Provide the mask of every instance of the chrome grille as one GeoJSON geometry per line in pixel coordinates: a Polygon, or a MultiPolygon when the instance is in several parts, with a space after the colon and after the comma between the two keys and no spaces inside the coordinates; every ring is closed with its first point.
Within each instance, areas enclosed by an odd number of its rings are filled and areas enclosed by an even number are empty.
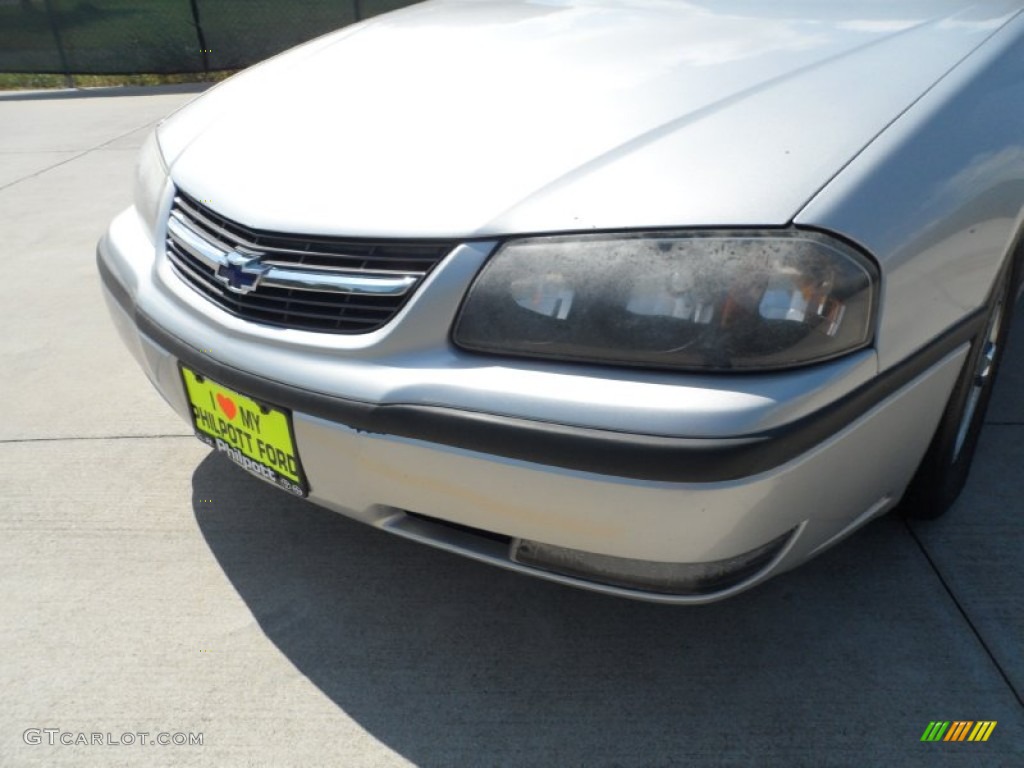
{"type": "Polygon", "coordinates": [[[424,241],[378,241],[273,233],[249,228],[220,215],[179,190],[172,205],[166,242],[167,257],[175,272],[195,290],[226,311],[252,322],[311,331],[352,334],[372,332],[389,322],[421,284],[423,279],[456,244],[452,242],[424,241]]]}

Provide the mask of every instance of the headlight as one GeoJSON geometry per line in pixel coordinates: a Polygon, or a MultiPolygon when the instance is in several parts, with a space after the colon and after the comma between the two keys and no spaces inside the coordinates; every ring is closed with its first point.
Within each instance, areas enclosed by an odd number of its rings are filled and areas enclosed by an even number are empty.
{"type": "Polygon", "coordinates": [[[489,260],[468,293],[452,334],[456,345],[471,351],[603,363],[700,370],[777,369],[830,359],[871,343],[878,273],[872,262],[851,247],[818,233],[792,230],[779,232],[713,232],[530,238],[508,242],[489,260]]]}
{"type": "Polygon", "coordinates": [[[158,216],[168,172],[163,160],[155,130],[148,137],[144,143],[138,159],[134,197],[135,206],[151,235],[156,231],[158,216]]]}

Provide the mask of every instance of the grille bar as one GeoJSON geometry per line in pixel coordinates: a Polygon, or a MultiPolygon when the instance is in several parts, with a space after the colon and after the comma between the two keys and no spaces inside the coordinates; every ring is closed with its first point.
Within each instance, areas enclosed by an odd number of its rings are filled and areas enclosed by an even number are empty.
{"type": "Polygon", "coordinates": [[[179,213],[179,219],[188,220],[191,228],[211,243],[217,243],[226,248],[238,248],[268,253],[267,262],[292,264],[301,263],[314,264],[321,260],[338,268],[352,267],[364,270],[374,269],[387,272],[427,271],[439,260],[438,249],[450,250],[454,243],[396,241],[380,242],[333,239],[313,236],[285,235],[250,229],[220,216],[181,193],[175,199],[175,210],[179,213]]]}
{"type": "Polygon", "coordinates": [[[181,191],[174,199],[166,244],[167,259],[175,273],[201,295],[229,313],[257,323],[320,332],[355,334],[373,331],[389,322],[432,270],[454,246],[453,242],[423,241],[377,241],[275,233],[254,229],[223,217],[181,191]]]}
{"type": "MultiPolygon", "coordinates": [[[[204,283],[209,290],[219,290],[223,286],[215,279],[213,271],[200,262],[192,258],[190,254],[181,252],[176,245],[169,245],[167,254],[174,266],[191,272],[193,280],[204,283]]],[[[247,299],[252,302],[276,302],[299,303],[307,305],[331,308],[337,306],[337,302],[333,300],[325,300],[321,297],[315,295],[314,291],[306,291],[293,297],[286,295],[288,290],[261,290],[258,295],[248,294],[247,299]]],[[[374,304],[357,301],[357,297],[353,297],[344,305],[349,308],[378,309],[374,304]]]]}

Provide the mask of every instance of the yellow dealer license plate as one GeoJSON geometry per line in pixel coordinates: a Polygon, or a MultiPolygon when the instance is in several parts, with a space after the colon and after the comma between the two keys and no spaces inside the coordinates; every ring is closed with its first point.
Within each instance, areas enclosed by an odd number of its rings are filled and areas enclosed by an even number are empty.
{"type": "Polygon", "coordinates": [[[296,449],[290,415],[287,411],[262,403],[217,383],[181,364],[180,369],[191,408],[192,423],[197,437],[251,473],[276,485],[298,496],[307,496],[308,488],[296,449]]]}

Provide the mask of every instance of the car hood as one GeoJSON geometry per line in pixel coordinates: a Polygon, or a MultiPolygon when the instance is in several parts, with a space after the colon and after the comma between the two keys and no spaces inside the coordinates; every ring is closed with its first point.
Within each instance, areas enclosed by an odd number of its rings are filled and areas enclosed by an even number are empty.
{"type": "Polygon", "coordinates": [[[969,3],[942,0],[831,2],[613,0],[438,0],[390,14],[315,40],[225,82],[162,124],[159,137],[176,183],[223,214],[251,226],[274,230],[384,237],[439,237],[643,227],[779,225],[790,221],[803,204],[897,116],[1019,9],[1016,0],[969,3]]]}

